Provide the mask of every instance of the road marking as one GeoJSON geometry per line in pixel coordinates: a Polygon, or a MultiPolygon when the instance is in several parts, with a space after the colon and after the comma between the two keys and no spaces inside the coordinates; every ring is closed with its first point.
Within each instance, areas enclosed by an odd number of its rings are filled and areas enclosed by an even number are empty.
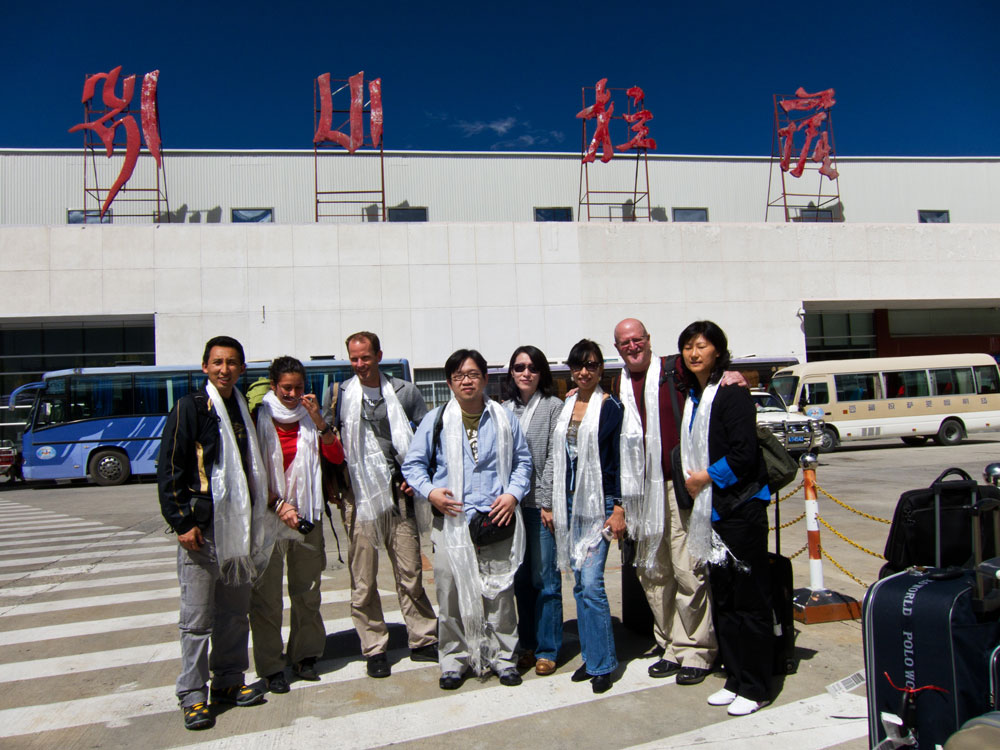
{"type": "Polygon", "coordinates": [[[161,551],[161,548],[148,548],[139,550],[125,549],[107,553],[99,552],[89,552],[33,558],[27,558],[15,560],[0,560],[0,567],[14,567],[72,560],[79,560],[92,559],[99,555],[101,560],[112,558],[145,555],[161,551]]]}
{"type": "Polygon", "coordinates": [[[101,538],[107,541],[84,542],[37,547],[29,547],[15,550],[7,549],[0,550],[0,557],[41,553],[75,549],[84,550],[113,546],[123,548],[123,541],[139,545],[161,545],[165,547],[176,547],[176,543],[172,543],[167,540],[145,538],[125,540],[109,538],[106,536],[101,538]]]}
{"type": "MultiPolygon", "coordinates": [[[[0,677],[0,683],[59,676],[70,674],[132,666],[181,659],[179,639],[169,642],[40,659],[18,662],[5,663],[0,677]]],[[[353,630],[353,622],[350,617],[325,621],[328,633],[332,633],[353,630]]],[[[282,638],[287,643],[289,628],[286,624],[282,629],[282,638]]],[[[173,623],[177,622],[177,611],[168,612],[173,623]]],[[[362,660],[362,671],[367,667],[362,660]]],[[[285,607],[290,606],[286,598],[285,607]]]]}
{"type": "Polygon", "coordinates": [[[698,729],[627,749],[632,750],[662,750],[686,748],[697,748],[701,750],[772,750],[776,747],[800,750],[819,750],[866,736],[868,732],[866,698],[847,694],[836,699],[825,693],[820,695],[776,707],[763,709],[749,716],[720,721],[698,729]]]}
{"type": "Polygon", "coordinates": [[[126,586],[177,579],[176,571],[162,571],[164,572],[105,578],[97,578],[81,581],[71,581],[25,586],[16,586],[0,587],[0,597],[5,598],[16,597],[28,597],[44,593],[56,593],[64,591],[112,586],[126,586]]]}
{"type": "Polygon", "coordinates": [[[18,581],[61,576],[66,577],[91,574],[95,575],[126,570],[135,570],[141,568],[170,566],[176,572],[176,555],[172,554],[169,559],[165,558],[154,560],[121,562],[99,563],[77,566],[53,567],[36,570],[11,573],[0,573],[0,581],[18,581]]]}
{"type": "Polygon", "coordinates": [[[60,530],[73,531],[84,528],[91,530],[97,530],[93,527],[108,530],[118,530],[120,527],[113,527],[97,522],[72,522],[47,525],[45,530],[37,531],[22,531],[26,526],[30,526],[29,522],[24,521],[14,524],[8,524],[6,528],[0,527],[0,540],[10,540],[24,538],[32,538],[49,536],[60,530]]]}
{"type": "MultiPolygon", "coordinates": [[[[120,726],[135,718],[178,711],[173,685],[141,690],[124,692],[47,704],[0,710],[0,738],[28,735],[36,733],[96,724],[120,726]]],[[[318,661],[317,666],[323,679],[319,682],[291,681],[291,690],[312,689],[355,680],[367,680],[365,659],[356,656],[318,661]]],[[[435,663],[413,662],[408,658],[409,650],[403,649],[388,652],[393,674],[437,667],[435,663]]]]}
{"type": "MultiPolygon", "coordinates": [[[[104,533],[95,531],[93,534],[75,535],[72,538],[77,541],[82,541],[102,539],[117,538],[128,536],[133,537],[137,536],[145,538],[149,536],[137,531],[120,531],[104,533]]],[[[22,539],[4,541],[0,542],[0,548],[11,548],[18,545],[34,545],[51,542],[62,542],[66,540],[66,535],[57,535],[49,537],[28,540],[22,539]]]]}

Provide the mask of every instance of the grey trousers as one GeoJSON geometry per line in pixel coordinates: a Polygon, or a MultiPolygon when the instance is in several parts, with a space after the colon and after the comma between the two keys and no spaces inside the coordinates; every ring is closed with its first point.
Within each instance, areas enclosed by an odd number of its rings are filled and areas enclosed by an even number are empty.
{"type": "Polygon", "coordinates": [[[282,671],[286,664],[281,633],[283,609],[283,574],[287,565],[287,583],[290,602],[290,631],[287,648],[287,659],[290,664],[296,664],[307,658],[318,658],[322,656],[325,646],[326,633],[320,609],[321,601],[321,576],[326,564],[323,530],[321,523],[317,523],[312,531],[300,539],[288,542],[284,553],[275,548],[267,567],[252,589],[249,620],[252,634],[254,663],[258,676],[265,677],[282,671]]]}
{"type": "MultiPolygon", "coordinates": [[[[419,536],[415,518],[392,516],[390,520],[389,534],[383,544],[392,568],[400,610],[408,631],[408,644],[411,650],[437,642],[437,619],[423,584],[419,536]]],[[[366,658],[387,651],[389,636],[377,584],[378,563],[380,550],[371,540],[362,522],[355,522],[355,503],[345,501],[341,507],[344,524],[349,536],[348,564],[351,577],[351,616],[361,644],[362,655],[366,658]]]]}
{"type": "Polygon", "coordinates": [[[182,708],[208,701],[207,685],[211,671],[212,688],[220,689],[243,684],[245,671],[248,667],[248,616],[251,584],[227,585],[221,579],[211,532],[206,532],[202,549],[190,551],[178,545],[178,577],[180,588],[180,613],[179,624],[182,668],[176,683],[176,693],[182,708]]]}
{"type": "MultiPolygon", "coordinates": [[[[438,604],[439,663],[442,672],[464,672],[468,664],[469,654],[460,613],[458,592],[450,562],[443,545],[443,517],[434,517],[431,539],[435,549],[434,570],[438,604]]],[[[483,598],[487,634],[497,655],[491,666],[496,673],[515,666],[514,654],[518,645],[516,613],[513,584],[493,599],[483,598]]],[[[513,538],[476,549],[481,573],[489,573],[494,565],[508,561],[513,538]]]]}

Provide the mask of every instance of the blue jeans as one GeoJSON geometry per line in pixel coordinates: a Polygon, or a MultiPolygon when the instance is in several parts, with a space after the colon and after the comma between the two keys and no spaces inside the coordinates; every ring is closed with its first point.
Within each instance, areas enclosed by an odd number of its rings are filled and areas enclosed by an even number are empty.
{"type": "Polygon", "coordinates": [[[604,583],[604,571],[610,543],[602,537],[599,543],[589,551],[580,569],[574,571],[575,584],[574,589],[582,656],[588,673],[593,676],[608,674],[614,671],[618,666],[615,649],[610,609],[604,583]]]}
{"type": "Polygon", "coordinates": [[[556,661],[562,642],[562,614],[561,576],[556,564],[556,545],[554,535],[541,523],[541,511],[537,508],[524,507],[522,513],[525,525],[526,541],[525,558],[516,576],[514,585],[518,612],[518,628],[520,645],[526,650],[533,650],[536,657],[556,661]]]}

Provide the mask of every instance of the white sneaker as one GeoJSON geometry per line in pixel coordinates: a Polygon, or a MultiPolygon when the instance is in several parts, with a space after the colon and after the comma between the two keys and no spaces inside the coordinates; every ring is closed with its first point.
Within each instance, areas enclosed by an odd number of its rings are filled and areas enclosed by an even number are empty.
{"type": "Polygon", "coordinates": [[[723,688],[708,697],[707,701],[709,705],[716,706],[727,706],[733,703],[737,696],[735,692],[723,688]]]}
{"type": "Polygon", "coordinates": [[[759,702],[744,698],[737,695],[733,701],[729,705],[728,714],[732,716],[743,716],[751,714],[757,711],[769,703],[769,701],[759,702]]]}

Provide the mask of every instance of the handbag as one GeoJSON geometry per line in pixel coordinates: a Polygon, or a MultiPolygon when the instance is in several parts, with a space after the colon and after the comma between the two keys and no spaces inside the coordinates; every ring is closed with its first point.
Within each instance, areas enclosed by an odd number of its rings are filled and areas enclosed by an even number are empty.
{"type": "Polygon", "coordinates": [[[688,492],[683,479],[684,475],[681,454],[681,447],[679,443],[671,450],[670,459],[672,481],[676,502],[679,508],[683,510],[689,510],[693,508],[694,500],[688,492]]]}
{"type": "Polygon", "coordinates": [[[498,525],[488,513],[477,510],[469,522],[469,532],[472,543],[478,547],[484,547],[510,538],[514,535],[516,524],[516,515],[512,516],[508,523],[503,526],[498,525]]]}

